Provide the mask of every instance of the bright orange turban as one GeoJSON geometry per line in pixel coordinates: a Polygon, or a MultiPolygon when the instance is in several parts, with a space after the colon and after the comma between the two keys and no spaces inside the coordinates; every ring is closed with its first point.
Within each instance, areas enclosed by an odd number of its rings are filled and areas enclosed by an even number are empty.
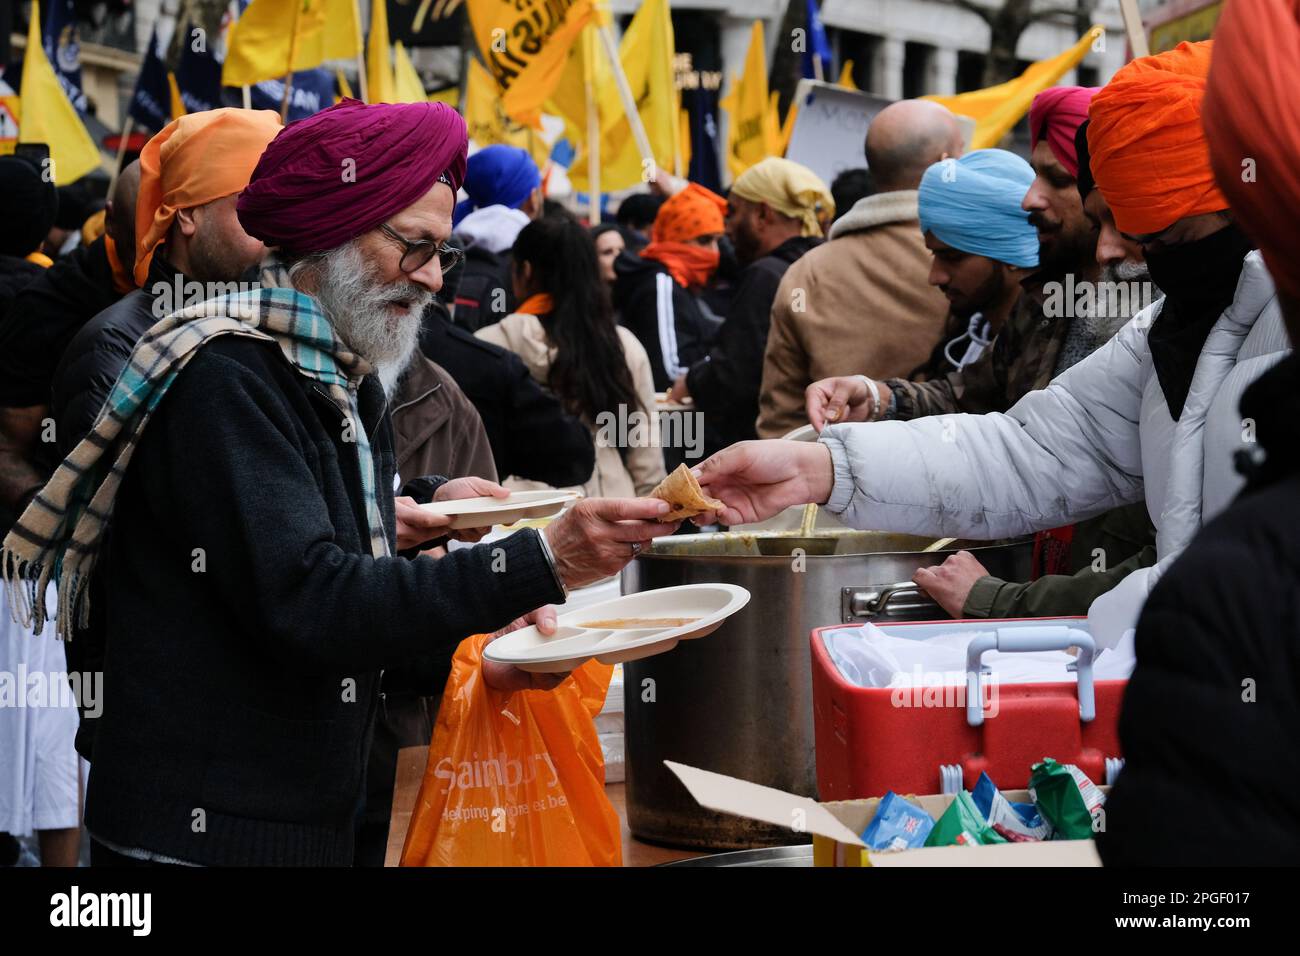
{"type": "Polygon", "coordinates": [[[1204,124],[1215,174],[1242,229],[1257,242],[1278,287],[1300,300],[1300,178],[1300,80],[1300,0],[1231,0],[1217,23],[1215,56],[1204,105],[1204,124]]]}
{"type": "Polygon", "coordinates": [[[141,178],[136,209],[137,254],[134,272],[137,285],[144,286],[154,249],[164,241],[178,209],[196,207],[244,190],[263,151],[282,127],[275,111],[222,108],[183,116],[169,124],[147,142],[140,156],[141,178]]]}
{"type": "Polygon", "coordinates": [[[686,188],[666,200],[658,211],[652,227],[652,242],[685,242],[700,236],[723,232],[726,202],[722,197],[695,183],[690,183],[686,188]]]}
{"type": "Polygon", "coordinates": [[[1160,232],[1181,218],[1226,209],[1229,203],[1215,184],[1201,122],[1201,106],[1209,71],[1212,41],[1184,43],[1165,53],[1136,59],[1125,65],[1092,99],[1089,112],[1088,142],[1092,172],[1121,232],[1138,235],[1160,232]]]}

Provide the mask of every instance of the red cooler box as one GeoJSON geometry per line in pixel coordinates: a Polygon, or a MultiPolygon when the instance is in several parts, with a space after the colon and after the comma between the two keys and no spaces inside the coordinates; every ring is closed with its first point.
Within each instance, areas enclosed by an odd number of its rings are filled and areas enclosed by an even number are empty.
{"type": "Polygon", "coordinates": [[[1000,789],[1026,788],[1032,764],[1046,757],[1077,765],[1096,784],[1110,784],[1122,765],[1117,727],[1125,680],[1092,681],[1091,663],[1094,653],[1085,618],[903,622],[878,626],[889,635],[922,640],[958,629],[980,633],[968,648],[965,688],[864,688],[846,681],[834,662],[822,636],[863,625],[840,625],[815,629],[811,635],[812,671],[817,782],[822,802],[877,797],[891,790],[905,794],[949,793],[973,788],[984,770],[1000,789]],[[984,651],[1034,651],[1060,649],[1070,646],[1082,647],[1074,669],[1079,681],[997,685],[996,707],[986,714],[978,702],[988,694],[979,665],[984,651]]]}

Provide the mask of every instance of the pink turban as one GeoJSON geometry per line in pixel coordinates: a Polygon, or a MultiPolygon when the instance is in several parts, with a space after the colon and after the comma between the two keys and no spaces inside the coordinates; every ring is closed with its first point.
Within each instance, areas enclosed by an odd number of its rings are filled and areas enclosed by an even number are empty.
{"type": "Polygon", "coordinates": [[[467,137],[465,120],[449,105],[433,102],[367,105],[346,98],[334,106],[284,128],[266,148],[236,206],[240,224],[251,237],[298,254],[331,250],[378,226],[425,195],[440,180],[456,194],[466,171],[467,137]]]}
{"type": "Polygon", "coordinates": [[[1089,103],[1099,88],[1071,87],[1052,87],[1035,96],[1030,109],[1029,120],[1032,150],[1045,138],[1053,155],[1073,178],[1078,176],[1078,159],[1075,147],[1075,135],[1078,128],[1088,117],[1089,103]]]}

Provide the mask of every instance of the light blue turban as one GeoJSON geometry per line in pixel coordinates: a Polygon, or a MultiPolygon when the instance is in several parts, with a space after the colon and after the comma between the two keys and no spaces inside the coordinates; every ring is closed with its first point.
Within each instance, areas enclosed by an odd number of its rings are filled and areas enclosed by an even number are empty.
{"type": "Polygon", "coordinates": [[[1036,232],[1021,204],[1035,176],[1030,164],[1014,154],[1001,149],[979,149],[955,159],[945,159],[930,166],[924,174],[919,189],[919,220],[923,232],[932,232],[937,239],[958,250],[1022,268],[1037,268],[1039,247],[1036,232]]]}

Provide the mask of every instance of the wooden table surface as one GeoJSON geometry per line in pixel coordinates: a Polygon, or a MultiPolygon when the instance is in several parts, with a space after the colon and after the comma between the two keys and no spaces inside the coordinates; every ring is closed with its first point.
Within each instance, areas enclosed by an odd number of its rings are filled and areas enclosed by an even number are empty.
{"type": "MultiPolygon", "coordinates": [[[[385,866],[397,866],[427,761],[428,747],[403,748],[398,755],[393,807],[385,862],[385,866]]],[[[653,866],[668,862],[705,855],[699,851],[662,847],[642,842],[634,837],[628,829],[624,786],[621,782],[606,785],[606,792],[620,819],[624,866],[653,866]]]]}

